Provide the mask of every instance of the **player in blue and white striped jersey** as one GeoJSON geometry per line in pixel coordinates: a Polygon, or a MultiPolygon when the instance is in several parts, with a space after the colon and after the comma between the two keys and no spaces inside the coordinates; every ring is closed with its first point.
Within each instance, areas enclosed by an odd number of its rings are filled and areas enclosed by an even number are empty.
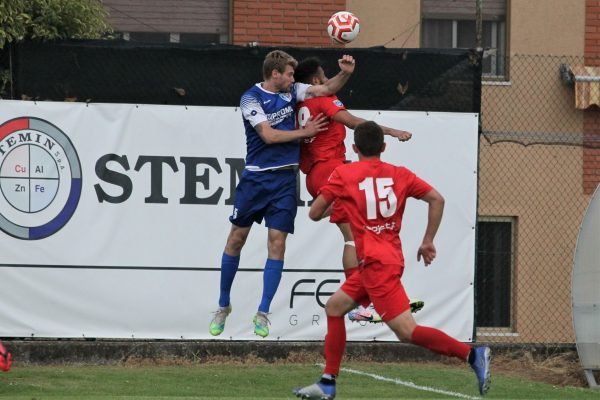
{"type": "Polygon", "coordinates": [[[276,49],[266,55],[263,65],[264,81],[255,85],[241,96],[241,108],[245,130],[247,147],[246,166],[236,190],[234,209],[229,219],[232,225],[222,257],[219,305],[209,329],[212,335],[217,336],[223,332],[226,318],[231,313],[230,290],[239,265],[241,251],[254,222],[261,223],[264,218],[268,232],[268,257],[264,266],[262,298],[253,322],[255,334],[265,338],[269,333],[267,316],[282,275],[286,237],[294,231],[294,221],[297,209],[296,196],[297,167],[299,162],[299,139],[313,136],[327,128],[327,117],[319,115],[308,121],[304,128],[296,129],[295,116],[296,103],[312,97],[333,95],[346,83],[355,67],[354,59],[346,54],[339,60],[340,72],[324,84],[313,86],[301,83],[295,83],[293,75],[297,62],[291,55],[276,49]]]}

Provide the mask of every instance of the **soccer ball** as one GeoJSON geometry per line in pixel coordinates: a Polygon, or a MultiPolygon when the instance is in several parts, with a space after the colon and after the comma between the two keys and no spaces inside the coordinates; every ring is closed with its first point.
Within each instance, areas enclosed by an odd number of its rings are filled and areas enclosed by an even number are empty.
{"type": "Polygon", "coordinates": [[[350,42],[357,38],[360,29],[359,20],[355,15],[347,11],[341,11],[336,13],[328,20],[327,31],[330,37],[335,41],[342,44],[345,44],[350,42]]]}

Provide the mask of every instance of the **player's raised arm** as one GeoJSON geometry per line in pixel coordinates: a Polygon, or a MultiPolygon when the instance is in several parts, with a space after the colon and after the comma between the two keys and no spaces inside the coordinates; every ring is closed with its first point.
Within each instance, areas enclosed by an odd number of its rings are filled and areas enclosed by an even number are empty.
{"type": "Polygon", "coordinates": [[[420,199],[429,204],[428,217],[428,221],[422,244],[418,249],[417,258],[419,262],[422,256],[426,267],[433,261],[436,255],[436,249],[433,243],[434,238],[438,230],[442,218],[445,201],[441,194],[434,189],[433,189],[420,199]]]}
{"type": "Polygon", "coordinates": [[[323,84],[312,86],[308,88],[305,97],[308,98],[320,96],[327,96],[335,94],[343,87],[350,77],[354,70],[355,66],[355,61],[351,55],[342,55],[344,56],[337,61],[340,67],[340,72],[335,76],[323,84]]]}
{"type": "Polygon", "coordinates": [[[391,128],[385,127],[382,126],[383,130],[384,130],[384,134],[397,138],[398,140],[403,142],[411,139],[412,135],[410,132],[391,128]]]}
{"type": "MultiPolygon", "coordinates": [[[[333,119],[337,122],[341,123],[350,129],[354,129],[357,125],[367,121],[364,119],[356,116],[352,114],[346,110],[340,110],[334,115],[333,119]]],[[[409,140],[413,135],[409,132],[388,127],[380,125],[385,135],[391,136],[396,138],[400,141],[405,141],[409,140]]]]}

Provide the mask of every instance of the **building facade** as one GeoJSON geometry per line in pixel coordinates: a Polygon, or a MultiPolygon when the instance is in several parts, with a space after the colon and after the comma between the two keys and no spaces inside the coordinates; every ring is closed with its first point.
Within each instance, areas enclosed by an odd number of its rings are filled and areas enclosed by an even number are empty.
{"type": "MultiPolygon", "coordinates": [[[[590,197],[600,180],[600,114],[594,100],[600,101],[600,93],[592,97],[591,103],[577,109],[575,100],[582,90],[600,90],[593,81],[580,87],[575,82],[581,68],[600,66],[600,0],[483,0],[481,45],[484,49],[481,124],[477,260],[477,340],[504,342],[573,342],[570,287],[571,268],[580,222],[590,197]]],[[[361,20],[361,34],[348,48],[383,46],[392,48],[447,47],[476,47],[476,0],[307,0],[301,3],[276,0],[217,0],[203,1],[181,0],[103,0],[114,28],[129,40],[189,43],[225,43],[240,45],[317,47],[342,46],[332,43],[325,30],[327,20],[335,12],[348,9],[361,20]]],[[[587,68],[586,73],[593,75],[595,70],[587,68]]]]}

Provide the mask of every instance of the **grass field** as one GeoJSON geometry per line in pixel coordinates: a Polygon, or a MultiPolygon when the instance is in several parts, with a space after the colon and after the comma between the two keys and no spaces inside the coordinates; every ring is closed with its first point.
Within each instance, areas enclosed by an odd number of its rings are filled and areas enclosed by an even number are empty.
{"type": "MultiPolygon", "coordinates": [[[[226,363],[212,362],[207,364],[155,365],[147,362],[134,365],[90,366],[16,366],[8,373],[0,374],[0,399],[29,400],[61,399],[82,400],[105,399],[267,399],[295,399],[290,390],[296,386],[303,386],[314,382],[320,375],[321,367],[315,364],[273,363],[226,363]]],[[[474,399],[479,397],[473,373],[468,367],[437,364],[392,364],[351,362],[344,365],[345,370],[338,379],[338,399],[474,399]]],[[[495,374],[492,369],[492,387],[486,399],[600,399],[600,392],[582,388],[562,387],[495,374]]]]}

